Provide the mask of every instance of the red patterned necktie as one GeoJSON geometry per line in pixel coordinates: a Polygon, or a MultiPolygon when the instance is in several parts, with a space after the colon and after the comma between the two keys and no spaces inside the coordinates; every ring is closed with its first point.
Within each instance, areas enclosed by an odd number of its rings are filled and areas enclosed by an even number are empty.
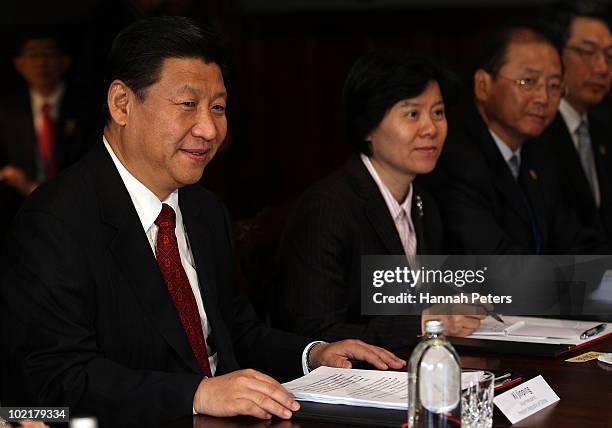
{"type": "Polygon", "coordinates": [[[40,156],[43,163],[46,179],[54,176],[56,171],[53,154],[54,148],[54,122],[50,110],[50,103],[45,102],[41,108],[42,114],[42,125],[40,130],[39,139],[38,138],[40,156]]]}
{"type": "Polygon", "coordinates": [[[166,283],[170,295],[178,311],[181,323],[186,333],[193,352],[203,373],[207,376],[212,376],[207,353],[205,340],[195,298],[187,276],[181,262],[175,231],[175,212],[168,204],[162,204],[162,210],[155,222],[159,228],[157,236],[156,254],[158,265],[166,283]]]}

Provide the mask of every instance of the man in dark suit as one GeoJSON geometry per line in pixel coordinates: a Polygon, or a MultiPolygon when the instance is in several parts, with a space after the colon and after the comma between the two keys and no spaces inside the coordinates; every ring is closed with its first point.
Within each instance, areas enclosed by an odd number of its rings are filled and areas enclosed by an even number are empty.
{"type": "Polygon", "coordinates": [[[245,414],[263,418],[288,418],[300,407],[274,379],[256,370],[237,370],[241,367],[254,367],[287,378],[323,364],[350,368],[349,358],[364,359],[380,368],[401,368],[405,363],[383,349],[352,340],[327,344],[264,327],[257,319],[248,302],[231,286],[232,256],[230,225],[225,209],[216,197],[195,184],[227,134],[226,93],[223,75],[223,49],[215,35],[197,27],[187,18],[163,17],[139,21],[118,34],[109,57],[105,80],[108,91],[104,138],[81,161],[35,191],[24,205],[6,242],[0,298],[0,341],[8,358],[2,361],[2,404],[70,405],[72,412],[94,413],[105,423],[148,426],[195,413],[223,416],[245,414]]]}
{"type": "Polygon", "coordinates": [[[584,226],[600,230],[609,239],[612,235],[612,126],[609,114],[605,118],[592,114],[592,109],[605,100],[612,81],[612,36],[604,4],[587,1],[580,1],[559,6],[547,16],[551,35],[560,53],[564,68],[564,81],[567,87],[567,94],[561,101],[557,115],[551,125],[540,137],[541,142],[560,164],[563,171],[561,182],[567,202],[579,217],[584,226]]]}
{"type": "Polygon", "coordinates": [[[65,52],[60,38],[52,33],[42,31],[29,33],[22,37],[14,61],[15,67],[27,85],[0,98],[0,190],[4,207],[3,214],[8,217],[6,224],[26,196],[30,194],[38,185],[78,159],[84,152],[84,134],[87,128],[84,118],[87,104],[82,101],[87,98],[66,84],[64,77],[71,61],[70,56],[65,52]]]}
{"type": "MultiPolygon", "coordinates": [[[[391,348],[414,345],[421,330],[420,317],[401,315],[367,316],[361,313],[361,264],[363,255],[404,255],[414,261],[417,254],[441,254],[442,226],[436,206],[431,196],[413,183],[414,176],[433,170],[443,144],[447,129],[444,105],[453,95],[453,84],[447,73],[427,59],[392,50],[380,50],[368,53],[358,60],[351,70],[345,84],[344,100],[348,137],[356,152],[344,167],[306,192],[289,221],[280,247],[276,285],[279,301],[276,321],[286,329],[331,340],[353,337],[391,348]]],[[[436,316],[445,320],[446,334],[467,335],[477,328],[482,315],[464,316],[458,310],[456,315],[436,316]]],[[[421,318],[424,322],[430,315],[426,311],[421,318]]]]}
{"type": "Polygon", "coordinates": [[[542,148],[528,140],[541,134],[553,119],[563,91],[562,72],[559,56],[551,42],[535,30],[521,27],[504,29],[491,36],[484,47],[481,66],[474,75],[475,108],[470,109],[464,116],[451,123],[449,137],[437,168],[430,180],[440,208],[445,228],[445,252],[462,254],[553,254],[605,250],[609,247],[600,243],[596,235],[582,229],[576,217],[563,201],[556,165],[542,148]]]}

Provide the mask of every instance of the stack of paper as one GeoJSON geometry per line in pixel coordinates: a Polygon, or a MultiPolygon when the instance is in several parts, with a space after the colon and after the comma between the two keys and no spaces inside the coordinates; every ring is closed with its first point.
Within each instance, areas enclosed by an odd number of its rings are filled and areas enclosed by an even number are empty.
{"type": "MultiPolygon", "coordinates": [[[[307,375],[282,385],[298,400],[330,404],[337,404],[400,410],[407,410],[407,373],[403,372],[333,368],[322,366],[311,372],[307,375]]],[[[462,372],[462,389],[467,388],[471,382],[482,377],[484,371],[462,372]]]]}
{"type": "Polygon", "coordinates": [[[342,369],[322,366],[316,369],[305,376],[282,385],[298,400],[319,402],[323,403],[382,408],[386,409],[407,410],[407,372],[401,372],[369,370],[342,369]]]}

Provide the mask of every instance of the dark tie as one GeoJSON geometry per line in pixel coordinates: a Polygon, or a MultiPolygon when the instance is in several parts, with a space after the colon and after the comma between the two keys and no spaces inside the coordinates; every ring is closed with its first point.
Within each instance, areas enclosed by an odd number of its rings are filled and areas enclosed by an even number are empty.
{"type": "Polygon", "coordinates": [[[515,180],[517,180],[520,170],[520,165],[518,157],[516,154],[513,154],[509,160],[508,159],[508,164],[510,168],[512,174],[515,180]]]}
{"type": "Polygon", "coordinates": [[[517,181],[519,185],[523,201],[527,210],[534,242],[534,250],[537,255],[541,254],[542,246],[542,238],[536,215],[532,206],[529,200],[527,191],[528,187],[529,179],[524,169],[521,170],[520,165],[517,164],[519,172],[517,181]]]}
{"type": "Polygon", "coordinates": [[[42,116],[42,123],[39,135],[38,146],[41,160],[42,160],[44,172],[47,179],[55,175],[56,169],[55,167],[53,154],[54,148],[54,122],[51,116],[50,107],[49,103],[45,102],[41,108],[42,116]]]}
{"type": "Polygon", "coordinates": [[[195,298],[184,269],[181,262],[175,231],[175,212],[168,204],[162,204],[162,210],[155,222],[159,228],[157,236],[156,253],[158,265],[166,283],[170,295],[177,309],[181,323],[186,333],[191,347],[204,375],[211,377],[211,373],[205,339],[203,334],[201,322],[195,298]]]}
{"type": "Polygon", "coordinates": [[[595,167],[595,163],[590,136],[587,123],[585,121],[581,121],[579,126],[576,130],[576,134],[578,138],[578,151],[582,167],[589,184],[596,206],[599,207],[600,203],[600,194],[595,167]]]}

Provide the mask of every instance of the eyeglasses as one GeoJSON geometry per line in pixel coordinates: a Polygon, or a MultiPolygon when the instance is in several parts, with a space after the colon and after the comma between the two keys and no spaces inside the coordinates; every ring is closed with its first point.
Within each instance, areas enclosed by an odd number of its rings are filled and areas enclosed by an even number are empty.
{"type": "Polygon", "coordinates": [[[544,86],[549,96],[554,97],[561,97],[565,95],[567,90],[565,86],[560,79],[552,78],[543,83],[540,83],[541,78],[526,78],[516,79],[497,74],[497,76],[511,81],[522,91],[526,93],[531,93],[544,86]]]}
{"type": "Polygon", "coordinates": [[[588,63],[592,65],[595,63],[599,55],[602,54],[607,63],[609,67],[612,67],[612,47],[605,48],[605,49],[593,44],[585,47],[574,46],[570,45],[566,45],[564,48],[576,52],[580,56],[583,61],[588,63]]]}

